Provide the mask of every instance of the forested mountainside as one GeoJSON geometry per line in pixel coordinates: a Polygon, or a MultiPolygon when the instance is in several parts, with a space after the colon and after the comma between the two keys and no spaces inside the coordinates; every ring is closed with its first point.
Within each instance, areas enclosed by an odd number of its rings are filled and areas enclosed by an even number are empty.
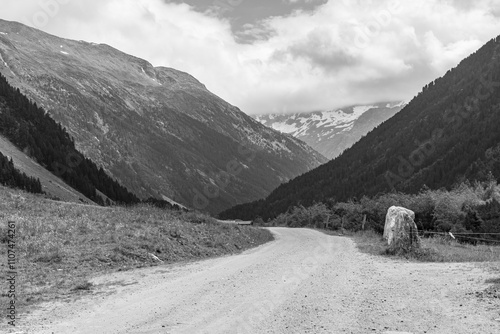
{"type": "Polygon", "coordinates": [[[416,193],[425,185],[431,189],[448,188],[463,180],[484,180],[491,171],[495,178],[500,177],[500,132],[498,128],[500,121],[500,37],[496,37],[443,76],[430,83],[400,112],[376,128],[336,159],[278,187],[265,199],[234,207],[220,214],[221,218],[233,218],[250,219],[260,215],[265,218],[274,217],[295,205],[301,204],[307,206],[313,203],[330,199],[341,201],[393,191],[416,193]]]}
{"type": "MultiPolygon", "coordinates": [[[[96,203],[105,204],[105,199],[95,191],[99,191],[115,202],[126,204],[138,203],[139,199],[125,188],[106,174],[102,168],[98,168],[95,164],[76,149],[73,140],[62,126],[54,121],[48,113],[24,96],[19,90],[14,88],[9,84],[4,76],[0,74],[0,133],[42,166],[61,178],[69,185],[96,203]]],[[[38,180],[34,185],[27,185],[21,188],[33,192],[31,189],[42,190],[38,180]]],[[[16,173],[12,172],[12,177],[16,177],[16,173]]],[[[7,163],[6,168],[11,165],[7,163]]]]}
{"type": "Polygon", "coordinates": [[[266,127],[215,95],[191,75],[167,67],[153,67],[149,62],[126,54],[107,45],[62,39],[14,22],[0,20],[0,70],[11,84],[49,113],[54,120],[60,123],[74,140],[76,148],[140,198],[151,197],[170,200],[198,209],[215,213],[234,205],[264,197],[279,185],[327,161],[324,157],[299,140],[266,127]]]}
{"type": "Polygon", "coordinates": [[[283,133],[287,133],[303,141],[317,151],[329,159],[335,158],[373,129],[380,124],[393,116],[403,108],[405,104],[404,102],[385,102],[369,105],[357,105],[329,111],[320,111],[308,113],[284,114],[276,114],[254,115],[254,118],[265,125],[283,133]]]}

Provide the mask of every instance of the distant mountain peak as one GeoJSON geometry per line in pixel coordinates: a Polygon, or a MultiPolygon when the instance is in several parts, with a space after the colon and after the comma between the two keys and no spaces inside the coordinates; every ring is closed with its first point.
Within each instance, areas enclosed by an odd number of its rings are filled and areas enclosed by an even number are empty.
{"type": "Polygon", "coordinates": [[[364,135],[384,121],[391,117],[402,109],[407,103],[398,101],[399,102],[390,102],[378,103],[370,105],[359,105],[346,107],[322,112],[318,111],[309,113],[281,114],[255,115],[255,119],[265,125],[283,133],[289,134],[304,141],[323,155],[330,159],[335,158],[343,151],[351,146],[364,135]]]}

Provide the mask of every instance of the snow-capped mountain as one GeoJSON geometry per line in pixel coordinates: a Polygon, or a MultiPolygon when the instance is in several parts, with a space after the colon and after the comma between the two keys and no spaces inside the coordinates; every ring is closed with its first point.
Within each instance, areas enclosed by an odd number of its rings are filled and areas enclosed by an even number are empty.
{"type": "Polygon", "coordinates": [[[278,114],[254,115],[254,118],[265,125],[286,134],[290,134],[295,137],[302,140],[329,159],[335,158],[345,150],[351,146],[374,128],[394,115],[402,109],[406,104],[403,102],[388,102],[368,105],[353,106],[330,111],[292,114],[278,114]]]}

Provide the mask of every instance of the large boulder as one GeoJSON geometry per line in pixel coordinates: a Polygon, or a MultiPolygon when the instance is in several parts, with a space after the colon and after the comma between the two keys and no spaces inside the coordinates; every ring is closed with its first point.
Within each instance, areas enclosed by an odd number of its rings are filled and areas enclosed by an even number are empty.
{"type": "Polygon", "coordinates": [[[388,209],[386,217],[383,237],[387,242],[390,247],[394,242],[402,243],[402,246],[409,247],[413,246],[417,247],[421,244],[417,233],[418,231],[417,227],[414,221],[415,217],[415,213],[408,209],[401,207],[393,206],[388,209]]]}

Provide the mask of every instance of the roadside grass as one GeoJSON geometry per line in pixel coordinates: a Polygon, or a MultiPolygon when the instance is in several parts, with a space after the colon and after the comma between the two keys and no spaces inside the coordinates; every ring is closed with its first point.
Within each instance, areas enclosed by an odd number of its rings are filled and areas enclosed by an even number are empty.
{"type": "MultiPolygon", "coordinates": [[[[6,242],[7,222],[12,220],[16,225],[15,249],[17,262],[16,267],[18,274],[16,284],[17,305],[23,307],[48,300],[61,299],[66,300],[83,293],[88,293],[93,289],[90,278],[104,273],[176,262],[195,260],[235,253],[263,244],[273,239],[272,234],[267,230],[249,226],[242,226],[220,223],[210,217],[197,213],[185,213],[163,210],[144,205],[129,208],[117,207],[106,208],[51,201],[44,198],[8,188],[0,187],[0,246],[4,255],[0,262],[1,273],[7,272],[6,242]]],[[[2,291],[0,298],[0,305],[8,305],[7,295],[2,291]]]]}
{"type": "Polygon", "coordinates": [[[412,251],[405,253],[396,252],[388,248],[382,236],[373,231],[359,231],[361,232],[351,233],[350,237],[356,242],[358,249],[362,252],[374,255],[379,255],[394,256],[424,262],[496,262],[500,261],[500,246],[482,245],[475,245],[460,243],[449,238],[438,237],[426,238],[421,239],[422,243],[420,249],[413,249],[412,251]]]}

